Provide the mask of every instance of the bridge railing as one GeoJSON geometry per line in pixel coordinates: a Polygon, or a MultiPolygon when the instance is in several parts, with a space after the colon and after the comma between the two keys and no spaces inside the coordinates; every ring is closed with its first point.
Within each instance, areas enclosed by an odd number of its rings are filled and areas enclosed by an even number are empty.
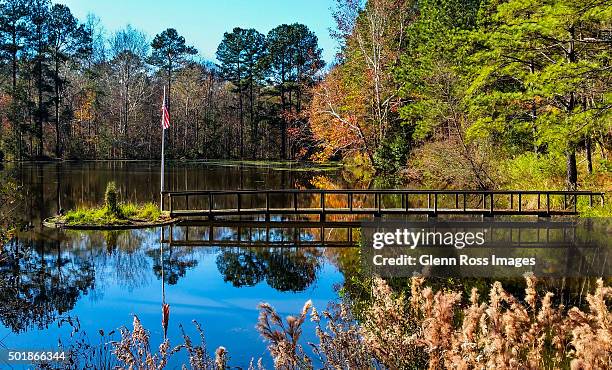
{"type": "Polygon", "coordinates": [[[604,192],[580,191],[553,191],[477,190],[435,190],[413,189],[280,189],[278,190],[222,190],[168,191],[162,192],[168,201],[169,211],[174,215],[191,215],[212,216],[216,214],[238,215],[243,214],[365,214],[408,214],[415,213],[435,216],[439,214],[479,214],[491,216],[505,214],[551,216],[577,214],[579,199],[586,199],[583,203],[593,206],[596,201],[603,205],[605,201],[604,192]]]}

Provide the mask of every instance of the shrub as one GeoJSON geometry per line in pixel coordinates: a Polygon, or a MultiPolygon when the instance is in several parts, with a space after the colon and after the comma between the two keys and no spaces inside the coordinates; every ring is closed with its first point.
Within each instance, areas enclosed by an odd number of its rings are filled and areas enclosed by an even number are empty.
{"type": "Polygon", "coordinates": [[[118,202],[118,195],[116,186],[115,182],[111,181],[107,185],[105,193],[105,206],[108,211],[113,215],[118,216],[120,215],[120,210],[118,202]]]}
{"type": "Polygon", "coordinates": [[[506,174],[507,188],[528,190],[551,189],[560,189],[564,187],[565,167],[565,159],[561,156],[557,154],[545,154],[537,155],[533,153],[526,153],[516,157],[508,162],[504,162],[504,173],[506,174]]]}
{"type": "Polygon", "coordinates": [[[150,221],[157,220],[161,216],[161,212],[158,205],[154,203],[149,202],[139,206],[137,211],[135,215],[136,218],[144,220],[152,220],[150,221]]]}

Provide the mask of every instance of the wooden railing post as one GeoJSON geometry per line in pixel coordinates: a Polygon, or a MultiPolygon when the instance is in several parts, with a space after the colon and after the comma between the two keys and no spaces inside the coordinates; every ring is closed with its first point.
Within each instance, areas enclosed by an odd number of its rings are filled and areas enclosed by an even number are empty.
{"type": "Polygon", "coordinates": [[[172,194],[169,194],[169,201],[170,213],[172,216],[173,210],[173,198],[172,194]]]}
{"type": "Polygon", "coordinates": [[[348,206],[350,211],[352,212],[353,210],[353,193],[349,192],[348,195],[348,206]]]}
{"type": "Polygon", "coordinates": [[[493,216],[494,214],[494,194],[492,191],[490,194],[490,215],[493,216]]]}
{"type": "Polygon", "coordinates": [[[437,215],[438,205],[438,193],[434,193],[434,214],[437,215]]]}
{"type": "Polygon", "coordinates": [[[575,192],[574,197],[574,213],[577,213],[577,195],[575,192]]]}
{"type": "Polygon", "coordinates": [[[295,192],[293,194],[293,203],[295,212],[297,213],[298,207],[298,194],[299,193],[295,192]]]}
{"type": "MultiPolygon", "coordinates": [[[[270,194],[268,190],[266,190],[265,195],[265,206],[266,208],[265,219],[268,223],[271,219],[270,210],[270,194]]],[[[266,241],[267,242],[269,242],[269,229],[267,229],[266,241]]]]}
{"type": "MultiPolygon", "coordinates": [[[[323,191],[320,192],[321,200],[320,198],[321,206],[321,211],[320,218],[320,222],[325,222],[326,218],[325,207],[325,192],[323,191]]],[[[322,232],[324,231],[322,227],[322,232]]],[[[323,234],[322,233],[322,238],[323,238],[323,234]]],[[[322,244],[323,242],[323,240],[322,239],[322,244]]]]}
{"type": "Polygon", "coordinates": [[[235,193],[237,194],[237,211],[240,212],[241,208],[241,193],[239,192],[235,193]]]}
{"type": "Polygon", "coordinates": [[[546,194],[547,210],[547,216],[550,216],[550,192],[547,192],[546,194]]]}

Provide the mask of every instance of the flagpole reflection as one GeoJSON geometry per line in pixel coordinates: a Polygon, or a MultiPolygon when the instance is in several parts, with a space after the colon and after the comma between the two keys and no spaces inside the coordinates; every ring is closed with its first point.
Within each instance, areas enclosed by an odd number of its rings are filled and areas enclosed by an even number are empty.
{"type": "Polygon", "coordinates": [[[160,260],[161,270],[162,292],[162,326],[164,333],[164,339],[167,339],[167,332],[169,319],[169,315],[170,311],[169,306],[166,302],[165,289],[165,283],[164,266],[163,255],[164,251],[163,246],[163,225],[160,229],[160,260]]]}

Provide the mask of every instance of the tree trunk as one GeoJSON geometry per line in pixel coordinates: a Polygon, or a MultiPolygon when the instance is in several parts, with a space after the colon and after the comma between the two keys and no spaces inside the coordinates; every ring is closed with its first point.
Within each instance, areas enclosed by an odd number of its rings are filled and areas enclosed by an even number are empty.
{"type": "Polygon", "coordinates": [[[566,153],[566,168],[567,166],[566,185],[569,190],[577,190],[577,173],[576,154],[574,148],[569,148],[566,153]]]}
{"type": "Polygon", "coordinates": [[[244,159],[244,140],[243,130],[244,122],[243,105],[242,86],[240,66],[240,61],[237,64],[238,79],[237,79],[239,95],[239,135],[240,155],[240,159],[244,159]]]}
{"type": "Polygon", "coordinates": [[[587,137],[586,140],[585,144],[586,148],[586,156],[588,173],[591,174],[593,173],[592,153],[592,142],[590,137],[587,137]]]}
{"type": "Polygon", "coordinates": [[[55,153],[57,158],[61,158],[61,143],[60,124],[59,107],[60,103],[59,98],[59,59],[58,61],[59,56],[56,54],[58,53],[56,50],[55,61],[55,74],[54,79],[55,77],[54,85],[55,89],[55,97],[54,101],[55,111],[55,124],[56,138],[55,153]]]}

